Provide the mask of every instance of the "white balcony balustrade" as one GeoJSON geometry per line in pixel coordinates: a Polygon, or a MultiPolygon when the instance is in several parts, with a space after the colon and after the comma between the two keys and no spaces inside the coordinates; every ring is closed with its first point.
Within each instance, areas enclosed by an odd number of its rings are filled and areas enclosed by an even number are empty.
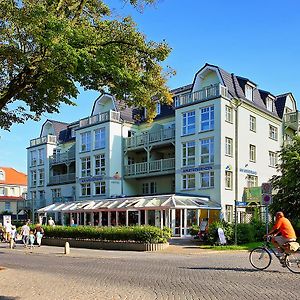
{"type": "Polygon", "coordinates": [[[49,179],[49,184],[60,184],[70,182],[75,182],[76,176],[76,174],[74,173],[67,173],[69,174],[58,175],[50,176],[49,179]]]}
{"type": "Polygon", "coordinates": [[[52,135],[49,135],[41,137],[34,139],[30,140],[30,147],[36,146],[42,144],[47,143],[52,144],[56,144],[57,138],[56,140],[56,136],[52,135]]]}
{"type": "Polygon", "coordinates": [[[110,121],[115,121],[119,122],[120,120],[120,113],[112,110],[109,110],[109,111],[102,113],[89,117],[85,118],[80,120],[79,125],[81,127],[83,127],[96,124],[105,122],[110,121]]]}

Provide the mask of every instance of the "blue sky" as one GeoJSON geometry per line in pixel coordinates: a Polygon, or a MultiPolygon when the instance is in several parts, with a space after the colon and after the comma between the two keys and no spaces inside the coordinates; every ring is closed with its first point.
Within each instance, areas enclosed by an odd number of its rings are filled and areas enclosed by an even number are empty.
{"type": "MultiPolygon", "coordinates": [[[[300,62],[300,19],[298,15],[300,8],[300,0],[266,0],[262,1],[214,0],[207,1],[201,0],[161,0],[153,7],[147,7],[142,14],[136,11],[127,5],[123,5],[119,0],[107,0],[120,16],[132,15],[140,30],[144,32],[148,39],[157,41],[166,40],[173,50],[165,64],[175,69],[177,74],[169,80],[169,87],[174,88],[191,83],[195,74],[206,62],[217,65],[228,71],[248,78],[258,84],[259,88],[269,91],[275,95],[291,91],[300,104],[300,86],[299,82],[300,62]]],[[[0,130],[0,166],[13,167],[20,171],[27,172],[27,148],[30,140],[39,136],[41,126],[47,118],[65,122],[71,122],[87,116],[91,113],[92,105],[98,94],[97,92],[81,90],[80,95],[76,101],[77,107],[62,106],[60,114],[45,115],[39,123],[30,121],[23,125],[14,125],[9,133],[0,130]]]]}

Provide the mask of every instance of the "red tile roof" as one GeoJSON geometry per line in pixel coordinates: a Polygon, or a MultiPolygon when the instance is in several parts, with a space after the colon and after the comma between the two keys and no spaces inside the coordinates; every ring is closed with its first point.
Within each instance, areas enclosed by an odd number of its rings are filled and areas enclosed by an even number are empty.
{"type": "Polygon", "coordinates": [[[19,185],[27,185],[27,176],[25,173],[19,172],[12,168],[2,167],[0,167],[0,171],[4,171],[5,175],[5,180],[0,180],[0,184],[5,184],[10,185],[8,184],[19,185]]]}
{"type": "Polygon", "coordinates": [[[13,196],[0,196],[0,201],[22,201],[25,199],[20,196],[19,197],[13,196]]]}

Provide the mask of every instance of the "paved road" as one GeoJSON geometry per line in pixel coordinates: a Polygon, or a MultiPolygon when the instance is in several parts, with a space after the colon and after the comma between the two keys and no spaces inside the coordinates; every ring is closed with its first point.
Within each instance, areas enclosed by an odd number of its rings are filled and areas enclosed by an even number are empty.
{"type": "Polygon", "coordinates": [[[155,253],[128,252],[78,249],[72,249],[71,256],[63,256],[61,248],[49,247],[36,248],[32,253],[20,247],[16,250],[4,249],[0,244],[0,266],[5,267],[0,273],[0,300],[17,299],[117,299],[146,299],[185,299],[189,300],[201,299],[299,299],[300,295],[299,275],[296,275],[281,267],[277,261],[274,261],[267,272],[254,271],[248,262],[248,252],[217,252],[197,251],[191,247],[186,247],[185,251],[181,250],[177,252],[173,249],[155,253]]]}

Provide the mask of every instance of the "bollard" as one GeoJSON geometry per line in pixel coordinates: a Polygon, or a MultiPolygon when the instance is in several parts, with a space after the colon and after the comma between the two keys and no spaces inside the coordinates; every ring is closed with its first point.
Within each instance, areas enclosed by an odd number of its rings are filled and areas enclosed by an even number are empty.
{"type": "Polygon", "coordinates": [[[66,242],[65,244],[64,251],[65,256],[66,255],[70,254],[70,246],[69,242],[66,242]]]}

